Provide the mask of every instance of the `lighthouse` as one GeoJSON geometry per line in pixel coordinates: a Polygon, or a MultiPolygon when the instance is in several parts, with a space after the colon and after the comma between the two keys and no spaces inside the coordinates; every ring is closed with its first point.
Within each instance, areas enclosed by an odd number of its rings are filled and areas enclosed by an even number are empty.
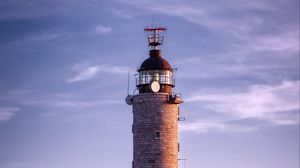
{"type": "Polygon", "coordinates": [[[178,168],[178,154],[179,150],[178,133],[179,109],[179,105],[183,102],[178,93],[173,93],[173,89],[175,86],[174,70],[167,60],[165,60],[159,46],[163,44],[164,36],[161,34],[167,29],[164,27],[148,27],[143,30],[147,33],[147,38],[149,49],[149,57],[140,66],[137,71],[136,78],[136,86],[138,93],[126,96],[126,102],[128,105],[132,105],[133,119],[132,129],[133,137],[133,155],[132,168],[178,168]]]}

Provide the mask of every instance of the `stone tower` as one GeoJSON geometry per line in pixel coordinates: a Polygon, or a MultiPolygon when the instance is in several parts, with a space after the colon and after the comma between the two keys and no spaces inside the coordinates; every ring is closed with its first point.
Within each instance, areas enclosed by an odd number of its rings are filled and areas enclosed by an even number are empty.
{"type": "Polygon", "coordinates": [[[133,123],[132,127],[133,139],[133,155],[132,168],[178,168],[178,154],[179,150],[178,135],[179,104],[183,102],[177,94],[173,94],[172,89],[175,85],[173,69],[167,61],[162,58],[162,53],[158,46],[163,44],[163,36],[159,34],[167,29],[164,27],[149,27],[144,29],[148,34],[149,56],[141,65],[138,70],[138,74],[136,77],[136,86],[138,90],[138,94],[132,95],[128,95],[126,99],[127,104],[133,105],[133,123]]]}

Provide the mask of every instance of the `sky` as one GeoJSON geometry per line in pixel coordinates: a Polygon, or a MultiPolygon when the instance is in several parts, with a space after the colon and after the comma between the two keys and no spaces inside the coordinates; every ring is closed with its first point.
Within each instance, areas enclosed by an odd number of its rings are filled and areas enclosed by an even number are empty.
{"type": "Polygon", "coordinates": [[[0,168],[130,168],[132,159],[132,107],[127,105],[124,100],[127,93],[127,76],[130,71],[130,95],[135,89],[134,75],[139,66],[148,56],[148,50],[144,28],[152,24],[152,16],[155,16],[155,25],[168,27],[162,48],[163,55],[177,71],[174,92],[181,94],[185,102],[180,106],[181,116],[187,118],[179,124],[180,153],[178,158],[187,160],[179,162],[180,168],[299,168],[299,0],[223,0],[215,1],[193,0],[83,0],[71,0],[67,1],[55,0],[0,0],[0,168]]]}

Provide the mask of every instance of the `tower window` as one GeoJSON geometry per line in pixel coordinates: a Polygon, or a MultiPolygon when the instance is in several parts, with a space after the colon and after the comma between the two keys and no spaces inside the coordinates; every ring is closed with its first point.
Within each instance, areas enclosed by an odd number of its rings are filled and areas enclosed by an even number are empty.
{"type": "Polygon", "coordinates": [[[160,131],[155,131],[155,139],[160,139],[160,131]]]}

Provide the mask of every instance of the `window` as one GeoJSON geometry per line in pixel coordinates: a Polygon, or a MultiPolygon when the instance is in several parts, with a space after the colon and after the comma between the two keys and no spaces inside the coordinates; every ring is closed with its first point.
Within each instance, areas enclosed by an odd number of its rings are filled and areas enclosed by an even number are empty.
{"type": "Polygon", "coordinates": [[[160,139],[160,131],[155,131],[155,139],[160,139]]]}
{"type": "Polygon", "coordinates": [[[136,83],[137,85],[148,84],[152,81],[157,81],[161,84],[167,84],[174,85],[174,76],[172,72],[167,70],[145,70],[147,71],[143,71],[139,72],[138,77],[136,79],[136,83]]]}
{"type": "Polygon", "coordinates": [[[156,71],[153,75],[153,76],[152,80],[157,81],[159,81],[159,73],[157,72],[156,71]]]}

